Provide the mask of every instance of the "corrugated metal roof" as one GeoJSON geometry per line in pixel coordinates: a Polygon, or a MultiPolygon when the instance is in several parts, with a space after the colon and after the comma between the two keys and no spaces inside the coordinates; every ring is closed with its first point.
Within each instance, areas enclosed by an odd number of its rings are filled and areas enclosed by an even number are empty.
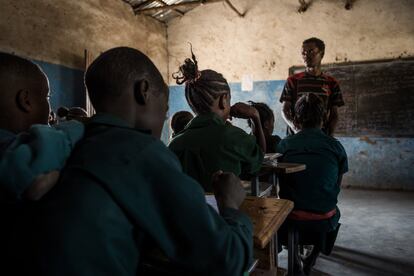
{"type": "Polygon", "coordinates": [[[196,5],[192,6],[180,6],[173,9],[159,10],[152,10],[146,11],[144,10],[155,8],[183,3],[201,3],[197,0],[122,0],[132,6],[132,8],[136,14],[141,13],[151,16],[156,19],[160,21],[165,23],[174,18],[178,16],[183,16],[187,12],[196,7],[196,5]]]}

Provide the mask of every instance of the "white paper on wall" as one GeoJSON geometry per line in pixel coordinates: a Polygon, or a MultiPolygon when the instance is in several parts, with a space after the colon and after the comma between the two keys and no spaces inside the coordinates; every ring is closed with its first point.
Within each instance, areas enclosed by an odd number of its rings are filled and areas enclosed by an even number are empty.
{"type": "Polygon", "coordinates": [[[253,76],[249,74],[242,76],[241,89],[243,91],[252,91],[253,89],[253,76]]]}

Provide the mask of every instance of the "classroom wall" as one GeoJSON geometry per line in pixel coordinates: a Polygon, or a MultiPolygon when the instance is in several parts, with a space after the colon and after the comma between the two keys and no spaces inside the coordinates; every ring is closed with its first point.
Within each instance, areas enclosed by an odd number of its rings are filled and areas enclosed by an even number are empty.
{"type": "MultiPolygon", "coordinates": [[[[303,14],[297,13],[298,1],[284,0],[231,0],[240,11],[247,11],[245,18],[240,18],[224,3],[205,5],[188,13],[184,17],[175,19],[168,26],[169,72],[177,71],[178,66],[186,57],[190,57],[188,41],[192,43],[194,51],[199,61],[199,69],[212,68],[222,73],[230,82],[232,90],[232,102],[251,100],[267,102],[276,113],[275,133],[283,137],[286,127],[280,115],[281,106],[278,100],[290,66],[302,64],[300,53],[301,44],[304,39],[314,36],[324,39],[326,46],[325,63],[366,60],[414,56],[414,16],[413,18],[414,1],[406,0],[373,0],[355,1],[353,8],[349,11],[344,9],[344,1],[314,1],[311,7],[303,14]],[[241,82],[244,76],[252,76],[254,83],[252,92],[241,91],[241,82]]],[[[412,170],[414,162],[414,138],[338,137],[348,153],[350,171],[345,176],[343,182],[345,186],[364,188],[414,190],[414,174],[412,170]]],[[[175,85],[171,79],[170,114],[183,109],[190,110],[185,102],[183,87],[175,85]]],[[[235,123],[249,132],[244,121],[235,123]]]]}
{"type": "Polygon", "coordinates": [[[165,79],[167,79],[168,61],[167,50],[166,29],[165,25],[147,16],[135,16],[130,6],[120,0],[84,0],[80,1],[58,0],[44,0],[28,1],[2,0],[0,11],[0,51],[14,53],[41,62],[41,66],[52,76],[52,88],[56,88],[54,97],[52,96],[52,105],[68,105],[82,101],[83,93],[83,83],[80,71],[84,70],[84,50],[88,48],[96,57],[101,52],[116,46],[128,46],[139,49],[149,56],[159,68],[165,79]]]}

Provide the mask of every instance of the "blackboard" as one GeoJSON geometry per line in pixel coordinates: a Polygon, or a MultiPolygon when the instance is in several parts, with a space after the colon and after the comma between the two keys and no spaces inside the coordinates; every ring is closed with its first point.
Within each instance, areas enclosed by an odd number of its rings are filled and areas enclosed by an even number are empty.
{"type": "MultiPolygon", "coordinates": [[[[336,78],[339,82],[345,103],[345,106],[339,108],[339,121],[335,133],[336,136],[367,136],[390,137],[414,137],[414,58],[407,58],[405,59],[371,61],[347,63],[329,64],[322,65],[322,70],[328,74],[336,78]]],[[[299,72],[304,70],[303,66],[294,66],[289,69],[290,74],[299,72]]]]}

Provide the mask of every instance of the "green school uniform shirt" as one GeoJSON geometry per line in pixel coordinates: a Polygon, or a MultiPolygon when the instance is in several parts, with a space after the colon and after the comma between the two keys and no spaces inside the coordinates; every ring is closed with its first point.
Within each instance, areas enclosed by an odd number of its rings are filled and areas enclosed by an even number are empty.
{"type": "Polygon", "coordinates": [[[263,153],[258,145],[254,136],[248,134],[238,127],[226,124],[224,120],[214,113],[199,115],[192,119],[185,129],[176,136],[171,142],[168,147],[177,155],[183,167],[183,171],[198,181],[203,187],[205,191],[212,192],[211,181],[211,177],[213,173],[219,170],[231,172],[238,176],[242,174],[253,174],[260,170],[263,159],[263,153]]]}
{"type": "Polygon", "coordinates": [[[155,246],[161,249],[172,262],[195,275],[241,275],[246,269],[252,257],[252,225],[249,218],[238,210],[226,209],[220,215],[206,204],[204,193],[199,184],[182,172],[179,162],[173,153],[168,150],[162,142],[145,132],[132,129],[122,120],[108,114],[96,114],[87,126],[85,137],[79,144],[72,155],[57,186],[49,193],[33,215],[35,225],[31,242],[34,246],[35,271],[42,275],[136,275],[140,261],[148,249],[155,246]]]}
{"type": "MultiPolygon", "coordinates": [[[[278,144],[277,151],[283,154],[282,162],[302,163],[307,165],[305,171],[280,176],[280,190],[279,194],[281,198],[289,199],[293,201],[297,210],[303,210],[318,213],[326,213],[336,208],[337,199],[340,189],[338,182],[338,176],[348,172],[348,165],[346,152],[340,142],[334,138],[325,134],[322,130],[315,128],[305,129],[294,135],[286,137],[278,144]]],[[[339,218],[339,209],[337,213],[333,218],[332,228],[335,228],[339,218]]]]}
{"type": "Polygon", "coordinates": [[[0,128],[0,201],[4,201],[11,202],[20,200],[23,193],[33,182],[36,176],[55,170],[61,170],[75,145],[81,138],[84,132],[84,127],[82,123],[75,121],[68,121],[52,127],[45,125],[34,125],[26,132],[21,133],[17,135],[0,128]]]}

